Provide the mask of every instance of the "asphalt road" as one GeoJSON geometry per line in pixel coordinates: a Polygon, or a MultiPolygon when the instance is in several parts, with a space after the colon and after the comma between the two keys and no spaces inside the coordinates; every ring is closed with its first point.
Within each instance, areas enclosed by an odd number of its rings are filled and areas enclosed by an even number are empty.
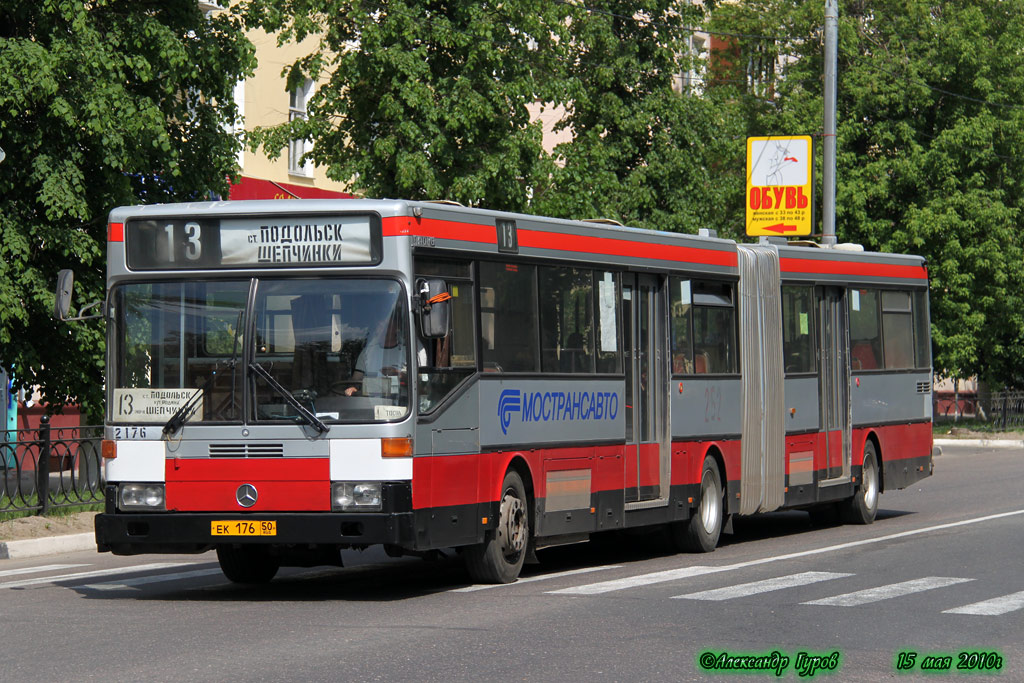
{"type": "Polygon", "coordinates": [[[4,654],[0,669],[5,680],[31,681],[148,680],[205,681],[477,680],[658,681],[733,679],[736,671],[713,670],[712,666],[777,666],[789,680],[817,661],[828,680],[937,680],[920,669],[923,663],[946,665],[945,655],[951,667],[937,678],[964,678],[957,665],[1000,667],[986,672],[1008,681],[1024,680],[1024,548],[1024,450],[951,448],[936,459],[936,475],[908,489],[884,493],[877,522],[870,526],[812,527],[805,512],[787,512],[740,520],[716,552],[705,555],[665,555],[655,538],[614,538],[544,551],[516,585],[492,587],[471,586],[457,558],[429,562],[410,558],[393,560],[375,552],[345,552],[346,568],[284,569],[270,586],[255,588],[232,585],[221,576],[214,555],[122,558],[88,552],[0,562],[0,625],[4,654]],[[734,658],[762,654],[765,662],[734,658]]]}

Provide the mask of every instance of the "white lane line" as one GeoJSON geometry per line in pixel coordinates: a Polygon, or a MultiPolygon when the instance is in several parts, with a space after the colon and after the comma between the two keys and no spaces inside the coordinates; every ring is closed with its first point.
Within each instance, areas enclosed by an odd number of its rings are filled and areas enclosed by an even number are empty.
{"type": "Polygon", "coordinates": [[[593,572],[609,569],[621,568],[621,565],[612,565],[588,568],[583,568],[521,578],[515,582],[510,584],[478,584],[454,589],[448,592],[473,592],[495,588],[506,587],[527,583],[593,572]]]}
{"type": "Polygon", "coordinates": [[[60,582],[76,579],[122,574],[175,567],[191,566],[196,563],[153,563],[141,565],[115,568],[45,577],[0,583],[0,589],[17,588],[60,582]]]}
{"type": "Polygon", "coordinates": [[[0,577],[20,575],[74,568],[88,566],[88,564],[53,564],[26,568],[0,571],[0,577]]]}
{"type": "Polygon", "coordinates": [[[662,571],[631,577],[553,591],[549,594],[574,595],[594,595],[623,589],[675,580],[692,576],[718,572],[725,572],[775,562],[822,554],[907,537],[1024,514],[1024,509],[1007,512],[901,532],[804,551],[769,557],[729,565],[689,567],[662,571]]]}
{"type": "Polygon", "coordinates": [[[725,587],[675,596],[673,598],[712,601],[721,601],[806,585],[829,580],[848,577],[854,575],[849,573],[817,572],[804,572],[796,574],[746,583],[725,587]]]}
{"type": "Polygon", "coordinates": [[[949,614],[959,614],[989,616],[997,616],[1024,608],[1024,591],[1019,592],[947,610],[942,613],[949,614]]]}
{"type": "Polygon", "coordinates": [[[974,579],[951,577],[925,577],[917,579],[896,583],[801,603],[805,605],[822,605],[851,607],[876,602],[883,600],[972,581],[974,579]]]}
{"type": "Polygon", "coordinates": [[[110,581],[77,586],[82,589],[101,591],[110,591],[123,590],[149,584],[209,576],[215,574],[222,575],[220,568],[214,568],[167,574],[162,574],[139,577],[122,581],[110,581]]]}

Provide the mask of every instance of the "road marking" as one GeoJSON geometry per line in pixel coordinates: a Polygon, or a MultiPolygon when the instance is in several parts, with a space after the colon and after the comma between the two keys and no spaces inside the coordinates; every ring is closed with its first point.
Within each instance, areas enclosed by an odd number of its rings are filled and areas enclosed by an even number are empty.
{"type": "Polygon", "coordinates": [[[593,572],[600,571],[608,569],[621,568],[621,565],[612,565],[588,568],[583,568],[521,578],[515,582],[510,584],[476,584],[469,586],[454,589],[448,592],[472,592],[496,588],[512,586],[527,583],[593,572]]]}
{"type": "Polygon", "coordinates": [[[883,600],[972,581],[974,579],[950,577],[926,577],[887,585],[801,603],[805,605],[823,605],[848,607],[871,603],[883,600]]]}
{"type": "Polygon", "coordinates": [[[725,572],[780,561],[800,558],[842,550],[973,524],[1024,514],[1024,509],[994,514],[972,519],[964,520],[829,546],[737,563],[731,565],[687,567],[662,571],[571,588],[549,591],[550,594],[571,595],[591,595],[686,578],[693,576],[719,572],[725,572]]]}
{"type": "Polygon", "coordinates": [[[767,592],[802,586],[824,581],[852,576],[854,574],[846,573],[818,572],[804,572],[796,574],[746,583],[715,589],[674,596],[677,599],[685,599],[719,601],[754,595],[767,592]]]}
{"type": "Polygon", "coordinates": [[[126,567],[122,567],[84,572],[6,582],[0,583],[0,589],[18,588],[83,578],[137,572],[174,567],[190,566],[196,563],[152,563],[148,564],[126,567]]]}
{"type": "Polygon", "coordinates": [[[0,577],[11,576],[50,571],[88,566],[88,564],[55,564],[51,565],[45,565],[12,570],[6,570],[0,571],[0,577]]]}
{"type": "Polygon", "coordinates": [[[155,583],[209,576],[215,574],[222,574],[220,568],[213,568],[167,574],[162,574],[139,577],[122,581],[113,581],[82,585],[77,587],[83,589],[101,591],[108,591],[123,590],[143,585],[155,583]]]}
{"type": "Polygon", "coordinates": [[[947,610],[942,613],[949,614],[958,614],[992,616],[996,616],[1024,608],[1024,591],[1019,592],[947,610]]]}

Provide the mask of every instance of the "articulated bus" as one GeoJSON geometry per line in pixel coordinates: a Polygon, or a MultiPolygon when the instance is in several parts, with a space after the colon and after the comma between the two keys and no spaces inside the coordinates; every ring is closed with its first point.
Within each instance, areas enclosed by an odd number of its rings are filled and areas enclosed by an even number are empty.
{"type": "Polygon", "coordinates": [[[225,576],[239,583],[269,582],[281,566],[341,565],[341,551],[380,545],[392,556],[459,549],[474,582],[513,582],[536,549],[586,540],[594,533],[655,528],[680,549],[711,552],[733,517],[790,508],[841,514],[848,522],[872,523],[882,492],[903,488],[932,473],[931,386],[927,269],[923,258],[792,243],[739,244],[722,239],[491,211],[442,203],[389,200],[289,200],[200,203],[118,208],[109,217],[107,320],[108,350],[105,511],[95,520],[98,549],[121,555],[215,551],[225,576]]]}

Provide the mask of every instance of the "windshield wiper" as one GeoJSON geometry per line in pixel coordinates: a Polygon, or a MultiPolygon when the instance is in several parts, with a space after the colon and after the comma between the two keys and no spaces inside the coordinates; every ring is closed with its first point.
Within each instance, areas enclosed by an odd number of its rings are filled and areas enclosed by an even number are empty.
{"type": "Polygon", "coordinates": [[[250,362],[248,367],[263,379],[276,391],[280,394],[291,407],[295,409],[304,420],[321,434],[325,433],[329,431],[329,427],[322,422],[318,417],[293,396],[291,392],[282,385],[262,366],[255,362],[250,362]]]}
{"type": "MultiPolygon", "coordinates": [[[[176,432],[193,416],[201,398],[213,385],[222,366],[219,360],[214,366],[210,375],[197,390],[171,417],[163,427],[162,433],[168,436],[176,432]]],[[[237,361],[233,358],[223,366],[234,369],[237,361]]]]}

